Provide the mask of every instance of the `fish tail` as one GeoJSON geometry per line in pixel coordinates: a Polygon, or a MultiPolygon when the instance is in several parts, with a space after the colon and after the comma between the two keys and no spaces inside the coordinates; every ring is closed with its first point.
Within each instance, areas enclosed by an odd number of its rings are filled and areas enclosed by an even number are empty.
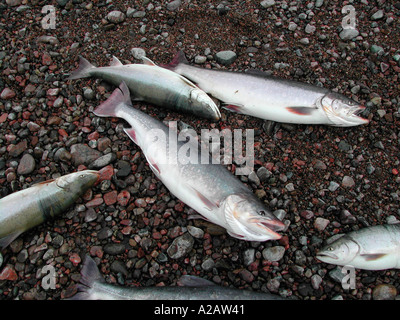
{"type": "Polygon", "coordinates": [[[79,66],[76,70],[72,71],[70,75],[67,79],[68,80],[72,80],[77,79],[90,77],[90,70],[97,68],[93,65],[87,60],[81,56],[79,56],[79,66]]]}
{"type": "Polygon", "coordinates": [[[98,106],[93,112],[95,115],[103,117],[117,117],[117,113],[120,108],[124,105],[133,106],[130,97],[130,93],[128,88],[125,82],[122,82],[119,87],[120,88],[115,89],[108,99],[98,106]]]}
{"type": "Polygon", "coordinates": [[[173,71],[174,70],[180,65],[178,64],[187,64],[189,63],[183,51],[181,49],[174,57],[170,63],[166,64],[160,64],[161,68],[162,67],[173,71]]]}
{"type": "Polygon", "coordinates": [[[77,286],[78,291],[75,295],[67,300],[94,300],[93,294],[91,289],[92,289],[94,283],[99,282],[104,282],[104,280],[100,273],[96,264],[94,260],[90,256],[86,256],[84,262],[83,266],[81,270],[81,275],[80,282],[77,286]]]}

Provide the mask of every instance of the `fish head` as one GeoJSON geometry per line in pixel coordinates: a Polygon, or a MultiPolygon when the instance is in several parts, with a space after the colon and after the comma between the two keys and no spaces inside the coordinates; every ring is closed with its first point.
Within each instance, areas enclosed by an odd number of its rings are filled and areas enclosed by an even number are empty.
{"type": "Polygon", "coordinates": [[[81,193],[86,191],[98,181],[100,175],[98,171],[92,170],[85,170],[76,172],[62,176],[56,179],[56,184],[59,188],[66,189],[74,192],[81,193]]]}
{"type": "Polygon", "coordinates": [[[355,241],[350,238],[344,236],[329,244],[324,247],[318,252],[316,257],[321,261],[327,263],[339,265],[345,265],[354,260],[354,259],[358,254],[360,250],[360,246],[355,241]]]}
{"type": "Polygon", "coordinates": [[[211,97],[202,90],[196,87],[190,91],[190,101],[191,107],[197,111],[200,111],[203,116],[210,119],[214,120],[218,120],[222,117],[218,107],[211,97]]]}
{"type": "Polygon", "coordinates": [[[328,118],[332,123],[332,126],[340,126],[344,127],[355,126],[369,123],[369,120],[362,117],[360,115],[366,108],[353,100],[348,98],[343,95],[334,92],[330,92],[322,97],[317,103],[325,113],[328,118]]]}
{"type": "Polygon", "coordinates": [[[281,238],[281,235],[277,233],[285,228],[284,223],[274,216],[258,199],[247,194],[235,194],[227,197],[225,201],[224,211],[227,224],[228,225],[227,230],[233,236],[240,239],[251,241],[259,241],[276,240],[281,238]]]}

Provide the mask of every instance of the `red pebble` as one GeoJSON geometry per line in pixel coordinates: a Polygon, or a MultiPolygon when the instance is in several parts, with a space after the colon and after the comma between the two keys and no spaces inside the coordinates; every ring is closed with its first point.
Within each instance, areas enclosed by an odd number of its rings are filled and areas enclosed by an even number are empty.
{"type": "Polygon", "coordinates": [[[398,175],[398,170],[394,168],[393,170],[392,168],[392,172],[394,175],[398,175]]]}
{"type": "Polygon", "coordinates": [[[0,280],[5,280],[16,281],[18,278],[18,276],[15,270],[10,266],[6,266],[2,271],[0,274],[0,280]]]}
{"type": "Polygon", "coordinates": [[[114,169],[112,165],[108,165],[100,170],[99,171],[100,176],[99,181],[107,180],[111,180],[112,177],[114,173],[114,169]]]}
{"type": "Polygon", "coordinates": [[[72,265],[76,266],[81,262],[81,258],[80,258],[79,254],[75,253],[73,253],[69,256],[69,260],[74,264],[72,265]]]}
{"type": "Polygon", "coordinates": [[[128,204],[130,197],[130,193],[128,191],[124,190],[117,195],[117,199],[118,203],[122,206],[126,206],[128,204]]]}
{"type": "Polygon", "coordinates": [[[104,195],[104,201],[106,205],[111,205],[117,202],[117,191],[114,190],[114,191],[109,192],[104,195]]]}

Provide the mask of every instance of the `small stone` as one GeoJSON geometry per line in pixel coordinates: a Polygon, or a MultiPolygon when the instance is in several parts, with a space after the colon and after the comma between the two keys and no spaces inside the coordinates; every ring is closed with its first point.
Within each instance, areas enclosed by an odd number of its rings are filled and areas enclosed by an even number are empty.
{"type": "Polygon", "coordinates": [[[103,248],[104,252],[111,255],[116,255],[121,254],[125,252],[125,245],[121,243],[108,243],[110,244],[106,244],[103,248]]]}
{"type": "Polygon", "coordinates": [[[311,278],[311,286],[316,290],[318,290],[323,280],[321,276],[317,274],[314,274],[311,278]]]}
{"type": "Polygon", "coordinates": [[[83,92],[83,97],[84,95],[85,99],[89,100],[93,100],[95,97],[95,92],[90,88],[85,88],[83,92]]]}
{"type": "Polygon", "coordinates": [[[397,295],[397,291],[396,287],[390,284],[379,284],[373,289],[372,294],[373,300],[395,300],[395,299],[397,295]]]}
{"type": "Polygon", "coordinates": [[[248,248],[250,249],[246,249],[243,253],[243,262],[245,266],[248,266],[255,261],[255,249],[253,248],[248,248]]]}
{"type": "Polygon", "coordinates": [[[8,265],[1,271],[0,276],[0,280],[5,280],[14,281],[18,280],[18,276],[15,270],[11,265],[8,265]]]}
{"type": "Polygon", "coordinates": [[[116,24],[123,22],[125,20],[126,16],[123,12],[116,10],[109,12],[106,18],[109,22],[116,24]]]}
{"type": "Polygon", "coordinates": [[[305,28],[305,32],[309,34],[311,34],[315,32],[316,31],[316,27],[314,25],[308,24],[307,24],[305,28]]]}
{"type": "Polygon", "coordinates": [[[191,251],[193,247],[194,241],[193,237],[188,233],[184,234],[174,239],[174,240],[167,250],[167,253],[169,257],[173,259],[177,259],[181,258],[185,256],[191,251]]]}
{"type": "Polygon", "coordinates": [[[359,35],[359,31],[357,29],[353,28],[346,28],[348,29],[344,29],[340,32],[339,37],[343,40],[351,40],[355,38],[359,35]]]}
{"type": "Polygon", "coordinates": [[[207,61],[207,57],[203,56],[196,56],[194,62],[197,64],[203,64],[207,61]]]}
{"type": "Polygon", "coordinates": [[[178,10],[180,6],[182,1],[180,0],[175,0],[167,4],[166,8],[170,11],[174,11],[178,10]]]}
{"type": "Polygon", "coordinates": [[[116,158],[116,155],[113,153],[109,153],[107,154],[102,156],[93,161],[89,166],[89,169],[99,169],[104,167],[108,165],[113,162],[116,158]]]}
{"type": "Polygon", "coordinates": [[[140,48],[132,48],[131,51],[131,53],[135,59],[141,60],[144,57],[146,57],[146,53],[144,49],[140,48]]]}
{"type": "Polygon", "coordinates": [[[342,186],[346,187],[350,187],[349,188],[354,186],[355,184],[355,182],[353,178],[349,176],[344,176],[342,182],[342,186]]]}
{"type": "Polygon", "coordinates": [[[257,175],[255,171],[252,171],[249,175],[248,177],[249,181],[253,183],[258,186],[259,184],[260,186],[260,180],[257,175]]]}
{"type": "Polygon", "coordinates": [[[107,193],[106,193],[103,198],[104,198],[104,203],[108,206],[116,203],[117,201],[117,196],[118,192],[115,190],[112,191],[107,193]]]}
{"type": "Polygon", "coordinates": [[[4,88],[0,95],[0,98],[3,99],[8,100],[6,99],[11,99],[16,96],[16,93],[12,90],[6,87],[7,88],[4,88]]]}
{"type": "Polygon", "coordinates": [[[373,21],[382,19],[384,16],[384,11],[382,10],[378,10],[378,11],[374,13],[371,17],[371,21],[372,19],[373,21]]]}
{"type": "Polygon", "coordinates": [[[206,261],[205,259],[201,265],[202,269],[206,271],[212,270],[214,268],[215,264],[214,260],[211,258],[207,258],[206,261]]]}
{"type": "Polygon", "coordinates": [[[218,52],[215,56],[216,61],[221,64],[226,66],[231,64],[236,60],[237,56],[235,52],[229,50],[227,51],[222,51],[218,52]]]}
{"type": "Polygon", "coordinates": [[[331,181],[329,185],[328,190],[332,191],[333,192],[337,190],[340,186],[339,184],[334,181],[331,181]]]}
{"type": "Polygon", "coordinates": [[[275,5],[275,1],[273,0],[265,0],[260,3],[260,4],[263,8],[267,8],[271,7],[275,5]]]}
{"type": "Polygon", "coordinates": [[[373,53],[382,54],[384,53],[384,49],[381,47],[376,45],[372,45],[370,48],[370,51],[373,53]]]}
{"type": "Polygon", "coordinates": [[[194,226],[190,226],[190,224],[187,228],[189,233],[190,233],[194,238],[201,239],[204,237],[204,231],[201,229],[194,226]]]}
{"type": "Polygon", "coordinates": [[[326,228],[330,221],[324,218],[318,217],[317,217],[314,222],[314,226],[317,230],[322,231],[326,228]]]}
{"type": "Polygon", "coordinates": [[[270,261],[278,261],[283,258],[285,252],[285,248],[282,246],[272,246],[274,247],[269,247],[264,249],[262,252],[262,256],[263,256],[265,260],[270,261]]]}
{"type": "Polygon", "coordinates": [[[84,144],[76,144],[71,146],[71,151],[70,151],[74,165],[77,166],[83,164],[87,165],[93,162],[97,159],[103,155],[99,152],[100,151],[95,150],[84,144]]]}
{"type": "Polygon", "coordinates": [[[20,175],[26,175],[31,173],[34,171],[36,164],[34,159],[32,155],[28,154],[24,154],[18,166],[17,173],[20,175]]]}

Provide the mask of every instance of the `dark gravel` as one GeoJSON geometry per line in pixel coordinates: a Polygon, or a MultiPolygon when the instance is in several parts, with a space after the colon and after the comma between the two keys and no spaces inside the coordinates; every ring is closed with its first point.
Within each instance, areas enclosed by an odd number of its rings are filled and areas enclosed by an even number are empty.
{"type": "Polygon", "coordinates": [[[41,181],[86,168],[95,168],[101,171],[101,181],[60,218],[43,224],[23,234],[2,252],[4,259],[0,268],[0,300],[56,300],[70,297],[75,293],[83,258],[88,254],[96,259],[107,282],[125,286],[173,286],[182,274],[197,275],[220,285],[274,293],[306,300],[344,299],[348,300],[399,299],[400,284],[397,270],[356,272],[356,290],[343,290],[340,269],[317,261],[314,255],[329,237],[371,225],[392,222],[399,218],[400,66],[399,29],[400,5],[398,1],[349,1],[356,9],[358,35],[350,40],[343,40],[341,23],[343,18],[341,1],[176,1],[167,7],[170,1],[70,0],[44,1],[8,0],[0,3],[0,196],[4,196],[41,181]],[[255,175],[240,178],[274,211],[278,210],[289,227],[281,240],[262,243],[240,241],[229,236],[220,227],[198,220],[186,219],[194,211],[174,197],[152,173],[142,153],[123,132],[123,121],[95,117],[91,111],[113,91],[112,86],[100,80],[90,79],[66,81],[67,74],[77,67],[79,54],[98,66],[108,65],[113,54],[124,63],[138,63],[143,50],[147,57],[158,63],[168,63],[178,50],[184,50],[189,61],[207,67],[242,71],[256,67],[279,77],[306,82],[336,90],[366,105],[365,116],[371,120],[370,125],[351,128],[278,124],[222,110],[222,121],[214,123],[140,103],[137,107],[162,121],[175,120],[190,125],[199,133],[202,128],[255,129],[255,175]],[[43,5],[54,4],[56,11],[56,29],[42,29],[43,5]],[[47,265],[55,266],[57,288],[45,290],[42,285],[42,268],[47,265]]]}

